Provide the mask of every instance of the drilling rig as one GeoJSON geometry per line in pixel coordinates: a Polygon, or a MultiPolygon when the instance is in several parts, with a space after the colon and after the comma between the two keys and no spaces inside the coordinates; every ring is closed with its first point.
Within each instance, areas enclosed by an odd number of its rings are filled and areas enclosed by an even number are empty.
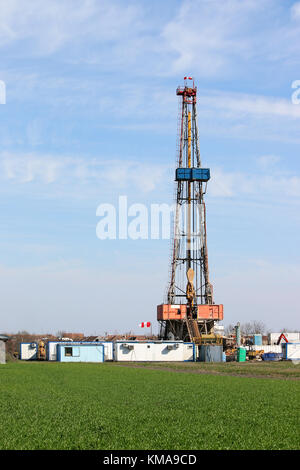
{"type": "Polygon", "coordinates": [[[209,279],[206,222],[206,209],[204,199],[210,175],[210,168],[202,168],[201,164],[197,118],[197,90],[192,77],[184,77],[184,87],[178,87],[176,93],[179,98],[178,134],[177,151],[177,166],[175,174],[176,190],[175,196],[176,204],[174,219],[174,228],[172,240],[172,247],[170,277],[166,295],[165,303],[157,306],[157,318],[160,323],[160,338],[165,339],[174,339],[186,341],[193,341],[199,344],[210,343],[221,343],[221,338],[214,334],[214,324],[223,319],[223,304],[216,305],[213,300],[213,287],[209,279]]]}

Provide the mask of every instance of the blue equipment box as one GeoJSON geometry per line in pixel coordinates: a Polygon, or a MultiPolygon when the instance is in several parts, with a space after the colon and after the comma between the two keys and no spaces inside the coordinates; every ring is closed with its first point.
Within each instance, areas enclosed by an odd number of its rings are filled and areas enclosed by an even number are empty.
{"type": "Polygon", "coordinates": [[[176,181],[194,181],[207,182],[210,178],[210,169],[208,168],[177,168],[176,171],[176,181]]]}

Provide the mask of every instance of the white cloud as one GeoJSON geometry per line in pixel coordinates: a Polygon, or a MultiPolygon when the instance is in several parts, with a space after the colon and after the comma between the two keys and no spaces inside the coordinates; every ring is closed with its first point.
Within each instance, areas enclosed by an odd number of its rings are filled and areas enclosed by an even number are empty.
{"type": "Polygon", "coordinates": [[[271,0],[182,0],[179,8],[175,5],[169,9],[168,17],[148,14],[152,12],[147,2],[112,0],[35,0],[25,2],[21,0],[0,0],[0,47],[22,42],[22,55],[53,54],[68,46],[68,52],[63,59],[71,64],[83,62],[90,65],[99,65],[105,71],[124,69],[144,75],[177,75],[183,73],[196,74],[201,77],[218,77],[233,73],[238,76],[252,60],[263,63],[279,60],[292,60],[299,64],[299,49],[297,45],[300,25],[295,21],[299,16],[299,1],[292,7],[290,15],[286,13],[284,1],[271,0]]]}
{"type": "MultiPolygon", "coordinates": [[[[0,155],[0,179],[4,182],[16,185],[33,184],[37,192],[43,191],[52,195],[51,197],[59,197],[70,190],[81,187],[82,197],[98,192],[101,186],[101,195],[108,189],[115,192],[124,190],[139,194],[150,193],[158,189],[161,197],[166,197],[167,191],[171,192],[172,186],[165,187],[164,183],[166,179],[170,180],[173,169],[166,165],[143,163],[132,160],[122,161],[115,159],[106,160],[102,158],[86,159],[77,157],[55,156],[32,154],[12,154],[5,152],[0,155]],[[56,192],[58,186],[60,191],[56,192]]],[[[212,179],[208,187],[208,196],[216,198],[220,197],[233,198],[255,198],[261,200],[268,200],[280,192],[281,198],[289,196],[290,202],[297,201],[300,196],[300,177],[275,164],[280,162],[280,157],[272,155],[265,155],[257,158],[257,169],[253,168],[253,172],[231,171],[225,171],[220,167],[212,168],[212,179]]]]}
{"type": "Polygon", "coordinates": [[[255,140],[257,141],[262,140],[290,142],[300,143],[299,131],[300,107],[293,105],[291,101],[281,98],[251,94],[219,91],[218,90],[199,90],[199,100],[198,111],[201,133],[255,140]]]}
{"type": "Polygon", "coordinates": [[[63,162],[50,156],[43,156],[43,157],[30,154],[24,155],[16,155],[5,152],[0,156],[1,168],[2,170],[0,174],[4,180],[13,180],[22,183],[32,182],[36,180],[40,180],[44,183],[51,183],[56,180],[61,169],[66,166],[66,160],[63,162]]]}
{"type": "MultiPolygon", "coordinates": [[[[131,28],[135,27],[139,13],[139,9],[129,4],[124,5],[120,0],[112,2],[105,0],[63,0],[33,0],[26,2],[22,0],[13,0],[9,2],[1,0],[0,5],[0,47],[18,41],[31,41],[31,49],[44,54],[51,54],[70,42],[77,43],[88,38],[94,40],[112,41],[130,35],[131,28]]],[[[26,51],[26,42],[24,46],[26,51]]]]}
{"type": "Polygon", "coordinates": [[[263,155],[257,159],[258,166],[262,168],[264,170],[268,170],[266,169],[272,168],[280,161],[280,157],[276,155],[263,155]]]}
{"type": "MultiPolygon", "coordinates": [[[[299,25],[292,22],[286,12],[284,3],[277,0],[225,0],[221,2],[217,0],[184,0],[178,14],[165,25],[162,35],[166,45],[173,57],[169,71],[170,74],[187,73],[207,77],[219,77],[234,74],[238,76],[245,70],[251,71],[250,65],[254,59],[257,67],[258,63],[268,63],[280,60],[292,60],[299,64],[299,47],[297,47],[297,37],[299,37],[299,25]]],[[[294,17],[298,16],[298,4],[295,4],[292,10],[294,17]]]]}
{"type": "Polygon", "coordinates": [[[262,10],[258,3],[246,0],[242,2],[233,0],[215,1],[195,1],[185,0],[182,5],[177,16],[168,23],[161,34],[169,48],[176,56],[172,63],[171,72],[175,74],[180,72],[195,71],[202,76],[208,76],[215,75],[228,67],[233,57],[238,56],[249,56],[251,44],[245,30],[251,14],[262,10]]]}
{"type": "Polygon", "coordinates": [[[67,184],[71,187],[75,184],[82,184],[96,188],[101,184],[105,183],[112,188],[134,188],[144,193],[152,191],[163,182],[165,173],[169,168],[165,165],[142,163],[133,161],[124,161],[108,159],[88,159],[63,156],[57,156],[33,154],[15,154],[7,152],[3,152],[0,156],[0,177],[3,181],[22,184],[27,183],[40,183],[44,184],[57,183],[63,185],[67,184]]]}
{"type": "MultiPolygon", "coordinates": [[[[295,202],[299,203],[300,193],[300,176],[292,174],[280,168],[272,168],[269,163],[261,165],[261,161],[266,163],[268,160],[268,156],[264,156],[257,160],[262,171],[256,172],[254,168],[252,173],[242,172],[231,172],[225,171],[221,168],[213,168],[211,183],[209,182],[208,195],[214,197],[228,197],[237,199],[241,197],[252,199],[259,201],[268,200],[272,200],[276,195],[280,194],[280,199],[288,198],[290,203],[295,202]]],[[[273,162],[272,155],[269,160],[273,162]]]]}
{"type": "Polygon", "coordinates": [[[227,112],[227,116],[242,117],[246,115],[265,116],[273,116],[296,119],[300,119],[300,106],[296,106],[289,100],[280,98],[246,94],[244,93],[234,93],[219,91],[208,91],[207,94],[200,98],[200,106],[204,106],[210,109],[221,109],[227,112]]]}
{"type": "Polygon", "coordinates": [[[293,19],[299,20],[300,18],[300,2],[296,2],[291,8],[291,15],[293,19]]]}
{"type": "MultiPolygon", "coordinates": [[[[83,113],[91,112],[97,114],[101,126],[111,129],[120,129],[136,131],[152,131],[156,133],[173,134],[176,129],[177,101],[173,88],[163,85],[144,83],[122,83],[117,88],[117,94],[114,81],[106,84],[103,76],[96,80],[92,78],[79,79],[71,78],[51,79],[51,77],[41,77],[30,75],[23,77],[7,77],[7,81],[11,83],[10,88],[11,99],[21,102],[38,102],[59,110],[64,109],[68,112],[83,113]]],[[[278,97],[203,88],[198,88],[198,115],[201,134],[223,135],[246,139],[300,142],[299,129],[300,107],[293,104],[291,100],[278,97]]],[[[40,142],[43,136],[43,122],[36,120],[28,125],[27,140],[33,145],[40,142]]]]}

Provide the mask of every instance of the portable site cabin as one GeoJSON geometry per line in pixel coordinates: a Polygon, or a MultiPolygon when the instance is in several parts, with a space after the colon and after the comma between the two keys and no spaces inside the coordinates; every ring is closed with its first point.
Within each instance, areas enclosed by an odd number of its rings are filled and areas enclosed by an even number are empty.
{"type": "Polygon", "coordinates": [[[6,364],[6,342],[9,338],[8,336],[4,335],[0,335],[0,364],[6,364]]]}
{"type": "Polygon", "coordinates": [[[28,342],[24,343],[20,343],[20,354],[19,356],[20,360],[36,360],[37,358],[37,354],[38,346],[36,342],[28,342]]]}
{"type": "MultiPolygon", "coordinates": [[[[299,343],[300,341],[300,333],[298,332],[284,332],[284,335],[289,343],[299,343]]],[[[280,337],[281,333],[270,333],[268,336],[268,340],[270,345],[276,344],[274,345],[276,345],[280,337]]]]}
{"type": "Polygon", "coordinates": [[[295,361],[300,361],[300,343],[283,343],[282,346],[282,355],[283,359],[295,361]]]}
{"type": "Polygon", "coordinates": [[[185,343],[181,341],[126,341],[116,341],[114,344],[114,361],[132,361],[136,362],[140,361],[145,362],[152,361],[167,362],[176,361],[180,362],[185,361],[195,361],[195,345],[192,343],[185,343]]]}
{"type": "Polygon", "coordinates": [[[105,361],[104,353],[104,346],[96,342],[83,343],[71,342],[66,343],[57,343],[57,361],[62,362],[93,362],[100,363],[105,361]]]}
{"type": "Polygon", "coordinates": [[[46,359],[49,361],[56,361],[57,359],[57,345],[61,342],[55,341],[50,341],[47,343],[46,350],[46,359]]]}
{"type": "MultiPolygon", "coordinates": [[[[70,343],[66,341],[60,342],[62,341],[49,341],[47,345],[47,360],[50,361],[57,361],[57,346],[61,344],[70,343]]],[[[103,345],[104,349],[104,360],[107,361],[112,361],[113,359],[113,342],[101,342],[95,341],[93,344],[95,343],[98,345],[103,345]]],[[[92,344],[91,342],[87,342],[81,341],[80,342],[76,342],[77,345],[78,344],[92,344]]],[[[71,342],[69,342],[72,344],[76,344],[72,342],[71,342]]]]}

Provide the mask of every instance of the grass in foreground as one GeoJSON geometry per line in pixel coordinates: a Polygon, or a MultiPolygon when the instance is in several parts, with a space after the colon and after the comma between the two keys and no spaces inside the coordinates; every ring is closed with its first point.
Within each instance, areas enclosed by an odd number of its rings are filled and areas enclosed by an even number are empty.
{"type": "Polygon", "coordinates": [[[129,368],[106,364],[13,363],[0,366],[0,449],[7,449],[181,449],[295,449],[299,447],[299,381],[247,378],[189,373],[180,374],[162,370],[150,370],[146,368],[129,368]]]}

